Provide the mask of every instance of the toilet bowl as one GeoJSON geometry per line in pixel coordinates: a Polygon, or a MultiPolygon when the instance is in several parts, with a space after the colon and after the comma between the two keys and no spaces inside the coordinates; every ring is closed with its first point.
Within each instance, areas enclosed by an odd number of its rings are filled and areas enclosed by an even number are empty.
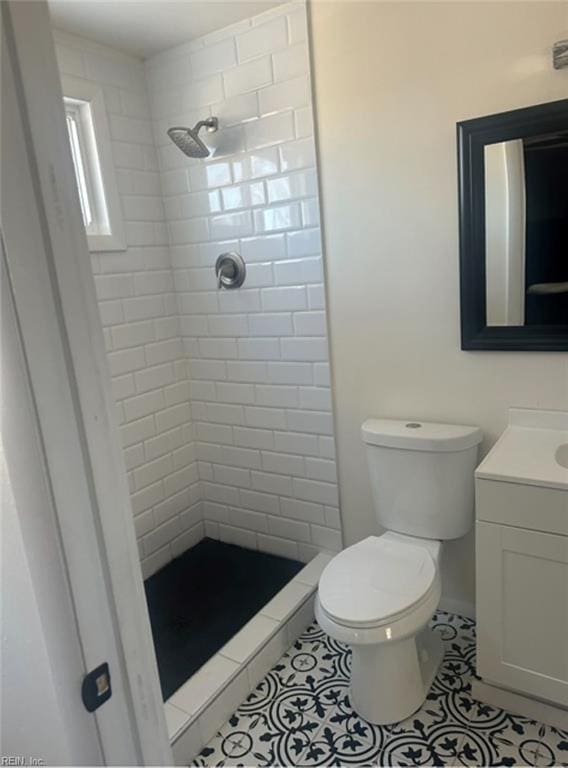
{"type": "Polygon", "coordinates": [[[386,724],[402,720],[418,709],[425,698],[443,655],[442,642],[438,635],[426,628],[440,600],[441,588],[438,565],[441,543],[388,532],[379,537],[372,536],[344,550],[329,563],[320,579],[315,609],[318,623],[332,638],[352,646],[351,692],[352,706],[362,718],[376,724],[386,724]]]}
{"type": "Polygon", "coordinates": [[[337,554],[327,565],[320,578],[315,607],[316,617],[321,627],[333,638],[352,646],[351,695],[352,708],[366,721],[382,725],[401,721],[413,714],[423,704],[443,656],[442,639],[427,626],[439,603],[441,592],[439,564],[443,540],[458,538],[466,534],[473,522],[473,478],[481,432],[477,427],[378,419],[370,419],[363,424],[362,437],[366,444],[377,522],[386,532],[381,535],[372,535],[337,554]]]}

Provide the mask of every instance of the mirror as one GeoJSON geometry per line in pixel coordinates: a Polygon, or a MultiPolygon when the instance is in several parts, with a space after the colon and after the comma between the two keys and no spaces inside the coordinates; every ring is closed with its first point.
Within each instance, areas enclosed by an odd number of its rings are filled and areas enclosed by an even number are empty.
{"type": "Polygon", "coordinates": [[[458,123],[460,174],[460,233],[462,349],[568,349],[568,100],[458,123]]]}
{"type": "Polygon", "coordinates": [[[485,184],[486,321],[487,326],[568,325],[568,132],[489,144],[484,147],[485,184]]]}

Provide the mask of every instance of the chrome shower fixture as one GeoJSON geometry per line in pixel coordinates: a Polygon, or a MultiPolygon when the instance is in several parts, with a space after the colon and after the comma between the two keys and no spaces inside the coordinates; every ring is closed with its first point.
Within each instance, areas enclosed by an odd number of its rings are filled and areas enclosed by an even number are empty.
{"type": "Polygon", "coordinates": [[[183,127],[173,127],[167,130],[168,135],[180,150],[189,157],[194,158],[207,158],[210,154],[210,150],[198,136],[199,132],[202,128],[206,128],[208,132],[217,132],[219,124],[217,117],[210,117],[197,123],[193,128],[183,127]]]}

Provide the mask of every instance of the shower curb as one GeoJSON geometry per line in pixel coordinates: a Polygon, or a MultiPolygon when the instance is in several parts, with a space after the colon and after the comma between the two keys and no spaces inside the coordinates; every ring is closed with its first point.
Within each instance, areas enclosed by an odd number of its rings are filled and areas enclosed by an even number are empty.
{"type": "Polygon", "coordinates": [[[333,555],[322,551],[314,558],[281,590],[216,654],[191,678],[164,703],[166,718],[175,765],[186,765],[191,762],[287,650],[314,619],[314,601],[320,574],[333,555]]]}

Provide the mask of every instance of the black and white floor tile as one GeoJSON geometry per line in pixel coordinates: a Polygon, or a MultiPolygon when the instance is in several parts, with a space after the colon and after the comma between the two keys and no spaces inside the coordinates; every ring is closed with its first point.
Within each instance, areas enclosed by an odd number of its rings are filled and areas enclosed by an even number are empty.
{"type": "Polygon", "coordinates": [[[472,698],[470,681],[475,672],[475,621],[438,611],[431,625],[441,633],[445,647],[444,660],[426,701],[421,709],[405,721],[389,726],[373,726],[359,718],[351,707],[349,697],[350,652],[347,647],[331,639],[315,624],[311,625],[198,756],[193,764],[200,766],[421,766],[568,766],[568,731],[561,731],[483,704],[472,698]]]}

